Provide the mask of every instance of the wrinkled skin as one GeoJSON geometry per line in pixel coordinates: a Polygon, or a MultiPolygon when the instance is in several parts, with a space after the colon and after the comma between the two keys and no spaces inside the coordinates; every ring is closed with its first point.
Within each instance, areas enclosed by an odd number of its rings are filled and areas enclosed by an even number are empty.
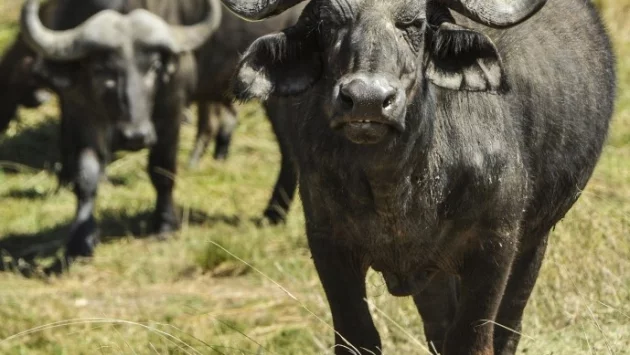
{"type": "Polygon", "coordinates": [[[298,164],[308,239],[314,262],[330,304],[335,331],[335,354],[381,354],[381,342],[366,303],[365,273],[371,267],[382,273],[389,291],[396,296],[412,296],[423,319],[428,342],[443,355],[514,354],[518,345],[520,332],[522,315],[541,266],[549,231],[572,206],[589,179],[600,154],[612,112],[615,90],[614,62],[609,40],[592,5],[581,0],[552,0],[526,22],[506,30],[491,30],[450,14],[440,6],[418,0],[311,1],[295,27],[258,39],[244,54],[235,79],[235,94],[241,99],[286,96],[286,106],[298,114],[285,125],[298,164]]]}

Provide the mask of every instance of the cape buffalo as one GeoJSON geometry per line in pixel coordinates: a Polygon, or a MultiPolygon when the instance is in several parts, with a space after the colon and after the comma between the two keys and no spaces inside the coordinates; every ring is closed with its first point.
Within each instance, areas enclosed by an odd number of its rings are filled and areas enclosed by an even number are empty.
{"type": "MultiPolygon", "coordinates": [[[[203,155],[212,138],[216,138],[215,159],[226,159],[233,129],[236,125],[236,110],[229,98],[229,86],[232,73],[241,53],[257,38],[295,23],[301,11],[299,6],[271,20],[255,23],[247,22],[228,12],[223,16],[220,26],[212,37],[194,52],[198,65],[189,68],[186,83],[187,102],[195,101],[198,105],[198,130],[194,149],[191,153],[190,166],[194,167],[203,155]]],[[[109,9],[124,13],[143,7],[145,3],[140,0],[122,0],[116,1],[94,0],[78,2],[74,0],[55,0],[43,5],[40,14],[45,13],[44,22],[57,29],[69,29],[75,27],[88,18],[101,10],[109,9]]],[[[271,197],[263,215],[265,219],[274,224],[284,221],[294,194],[297,182],[297,172],[288,152],[288,144],[281,137],[277,136],[282,157],[281,169],[271,197]]],[[[37,66],[39,70],[53,75],[44,75],[45,83],[41,79],[37,84],[44,84],[54,90],[63,90],[71,79],[69,74],[76,72],[76,60],[65,64],[48,60],[46,66],[37,66]]],[[[64,132],[69,134],[75,124],[79,124],[86,121],[62,122],[62,133],[61,142],[63,166],[60,176],[62,182],[72,182],[76,173],[73,140],[65,137],[64,132]]],[[[162,8],[159,2],[153,4],[150,8],[175,22],[192,23],[199,18],[199,0],[192,0],[179,5],[162,8]]],[[[0,66],[0,73],[3,69],[11,70],[19,62],[29,60],[33,52],[22,39],[18,37],[13,46],[20,49],[0,66]]],[[[272,102],[264,105],[276,134],[281,130],[276,123],[282,121],[283,117],[276,117],[281,110],[274,107],[272,102]]],[[[24,79],[33,77],[32,65],[20,76],[22,83],[27,83],[24,79]]],[[[13,100],[5,100],[6,105],[0,104],[0,108],[10,106],[15,109],[17,103],[13,100]]],[[[7,115],[7,124],[11,117],[7,115]]]]}
{"type": "MultiPolygon", "coordinates": [[[[237,112],[231,101],[230,80],[241,55],[255,39],[294,24],[303,6],[299,6],[269,20],[253,23],[245,21],[225,10],[220,27],[205,45],[196,51],[198,83],[192,99],[198,103],[198,127],[195,145],[190,158],[190,165],[194,166],[204,153],[211,138],[216,136],[215,158],[222,159],[226,157],[233,129],[236,125],[237,112]]],[[[284,221],[297,186],[297,172],[291,157],[288,141],[280,123],[286,120],[285,115],[292,114],[282,108],[278,102],[271,100],[263,104],[279,144],[282,158],[280,172],[270,200],[264,212],[265,219],[274,224],[284,221]]]]}
{"type": "MultiPolygon", "coordinates": [[[[284,96],[296,116],[286,124],[298,164],[307,235],[314,262],[330,304],[335,331],[335,353],[380,354],[382,345],[366,302],[365,276],[369,267],[381,272],[391,294],[398,296],[412,295],[425,325],[426,337],[442,355],[513,354],[518,346],[522,315],[540,269],[550,230],[574,204],[589,179],[601,153],[612,114],[616,81],[610,41],[595,9],[589,0],[466,0],[313,0],[307,5],[296,25],[256,40],[244,54],[233,83],[236,96],[242,100],[284,96]]],[[[261,19],[281,13],[301,0],[221,0],[232,11],[247,19],[261,19]]]]}
{"type": "Polygon", "coordinates": [[[221,25],[216,34],[200,49],[196,53],[199,69],[198,75],[199,79],[197,91],[194,96],[199,103],[199,118],[196,142],[190,158],[190,165],[195,166],[207,148],[210,138],[216,137],[215,158],[221,160],[226,158],[232,131],[236,123],[236,117],[237,113],[232,103],[229,87],[231,77],[235,66],[240,58],[240,54],[258,37],[277,31],[294,24],[300,13],[302,7],[297,7],[274,18],[260,22],[247,22],[228,12],[224,14],[221,25]],[[210,115],[218,119],[212,120],[204,119],[210,115]]]}
{"type": "Polygon", "coordinates": [[[93,211],[98,182],[112,150],[136,150],[150,146],[149,175],[158,195],[152,225],[155,233],[165,233],[178,228],[179,222],[174,208],[173,191],[180,123],[187,96],[194,84],[194,59],[191,52],[203,45],[217,29],[221,20],[221,6],[219,0],[161,1],[150,2],[146,8],[129,9],[127,15],[111,10],[98,11],[97,1],[82,3],[86,6],[77,7],[76,1],[61,1],[56,11],[53,25],[58,30],[46,29],[38,16],[39,0],[28,0],[23,7],[21,25],[24,39],[38,54],[51,62],[46,69],[49,80],[59,94],[62,114],[62,161],[64,172],[62,176],[73,183],[78,205],[66,250],[66,262],[70,262],[77,256],[90,256],[99,238],[93,211]]]}
{"type": "MultiPolygon", "coordinates": [[[[48,100],[49,96],[45,91],[41,89],[42,84],[32,70],[35,59],[35,52],[23,41],[18,37],[5,51],[0,62],[0,133],[4,132],[16,114],[19,106],[23,106],[31,108],[37,107],[48,100]]],[[[56,4],[56,0],[47,2],[41,7],[40,16],[44,23],[50,23],[54,9],[56,4]]]]}

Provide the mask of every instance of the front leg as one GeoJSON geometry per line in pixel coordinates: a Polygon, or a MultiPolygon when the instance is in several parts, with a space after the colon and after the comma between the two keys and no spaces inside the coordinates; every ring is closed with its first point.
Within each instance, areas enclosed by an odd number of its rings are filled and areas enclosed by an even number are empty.
{"type": "Polygon", "coordinates": [[[49,268],[45,270],[47,274],[60,273],[74,261],[78,257],[92,257],[95,248],[99,241],[99,233],[93,213],[98,184],[104,164],[94,149],[88,148],[84,148],[77,153],[78,160],[72,173],[74,182],[74,192],[77,198],[77,206],[76,215],[70,230],[70,237],[67,243],[64,260],[59,260],[49,268]]]}
{"type": "Polygon", "coordinates": [[[443,347],[445,336],[457,312],[459,286],[459,282],[456,277],[440,271],[421,292],[413,296],[415,304],[422,318],[425,335],[431,353],[438,354],[443,347]]]}
{"type": "Polygon", "coordinates": [[[494,329],[494,324],[505,289],[510,270],[515,254],[515,244],[509,237],[505,238],[492,232],[489,232],[478,236],[470,242],[460,265],[461,293],[457,314],[453,323],[447,334],[442,355],[494,355],[493,343],[494,329]]]}
{"type": "Polygon", "coordinates": [[[531,244],[527,247],[521,244],[518,254],[515,259],[512,269],[497,317],[497,325],[495,325],[494,344],[496,355],[515,355],[520,340],[521,324],[523,313],[536,282],[540,270],[547,246],[548,231],[541,236],[532,235],[529,239],[531,244]]]}
{"type": "Polygon", "coordinates": [[[362,262],[361,254],[357,251],[336,245],[330,241],[330,235],[324,235],[309,232],[308,237],[313,259],[331,309],[335,332],[335,355],[381,354],[381,343],[379,335],[375,327],[365,299],[366,293],[365,278],[368,266],[362,262]]]}
{"type": "Polygon", "coordinates": [[[157,129],[158,138],[156,143],[151,149],[149,156],[149,164],[148,169],[151,180],[157,194],[156,206],[153,217],[152,226],[152,232],[160,235],[174,231],[179,229],[179,220],[175,211],[173,192],[175,182],[177,153],[179,138],[180,119],[173,119],[167,121],[157,129]]]}

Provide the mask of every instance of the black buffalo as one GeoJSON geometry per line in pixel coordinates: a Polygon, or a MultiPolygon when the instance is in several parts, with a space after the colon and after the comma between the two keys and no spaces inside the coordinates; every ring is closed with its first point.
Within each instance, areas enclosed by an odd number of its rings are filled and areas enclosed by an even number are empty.
{"type": "MultiPolygon", "coordinates": [[[[5,51],[0,62],[0,133],[5,131],[11,121],[15,116],[19,106],[34,108],[47,101],[50,95],[42,89],[43,84],[34,72],[35,53],[19,36],[5,51]]],[[[50,23],[55,7],[57,1],[49,1],[43,5],[40,12],[40,16],[44,23],[50,23]]]]}
{"type": "MultiPolygon", "coordinates": [[[[207,43],[196,51],[198,83],[191,99],[198,103],[198,125],[196,141],[189,162],[190,166],[195,166],[206,150],[211,138],[216,138],[214,155],[215,159],[224,159],[227,155],[232,132],[236,124],[237,111],[231,101],[230,85],[234,70],[242,54],[255,39],[294,24],[300,13],[302,7],[297,7],[275,17],[261,22],[247,22],[227,11],[223,14],[221,25],[207,43]]],[[[264,218],[273,224],[284,221],[297,186],[297,172],[291,157],[288,141],[280,123],[286,120],[285,115],[289,114],[277,101],[271,100],[263,105],[278,141],[282,157],[280,173],[268,205],[264,212],[264,218]]]]}
{"type": "MultiPolygon", "coordinates": [[[[67,245],[65,262],[70,262],[77,256],[91,256],[98,239],[98,231],[93,212],[98,183],[111,153],[116,150],[136,150],[150,146],[148,171],[157,193],[157,200],[152,222],[152,230],[157,233],[167,233],[178,228],[179,224],[172,195],[176,170],[176,160],[180,123],[187,100],[195,85],[195,65],[192,52],[202,46],[218,28],[221,20],[221,6],[219,0],[153,1],[144,6],[140,3],[125,14],[112,10],[98,11],[105,7],[101,0],[83,1],[64,0],[59,2],[53,19],[52,30],[45,27],[38,16],[39,0],[28,0],[22,10],[21,29],[26,43],[49,62],[44,64],[44,75],[60,96],[63,179],[72,183],[78,200],[77,212],[67,245]]],[[[125,5],[121,2],[108,1],[107,6],[125,5]]]]}
{"type": "MultiPolygon", "coordinates": [[[[253,23],[245,21],[228,12],[224,14],[220,26],[210,40],[195,51],[196,67],[188,69],[197,77],[186,82],[187,102],[195,101],[198,106],[198,130],[194,148],[190,158],[190,166],[194,168],[205,152],[212,138],[216,138],[215,159],[226,159],[233,129],[236,125],[236,110],[229,97],[229,87],[231,75],[241,53],[256,39],[261,36],[294,24],[302,8],[297,7],[268,21],[253,23]]],[[[14,50],[9,51],[0,65],[0,72],[15,72],[14,67],[22,63],[29,63],[28,67],[11,77],[16,79],[7,82],[7,89],[10,85],[13,95],[6,94],[0,105],[0,112],[8,111],[6,115],[0,117],[0,121],[8,124],[19,102],[16,93],[26,97],[41,96],[42,91],[35,91],[34,84],[46,86],[54,90],[58,86],[65,87],[63,75],[55,74],[45,80],[36,81],[32,63],[33,50],[27,46],[22,38],[18,37],[13,46],[14,50]]],[[[288,152],[288,144],[279,135],[280,110],[271,102],[264,105],[278,139],[282,157],[281,170],[268,205],[264,212],[264,218],[274,224],[284,221],[294,194],[297,182],[297,172],[288,152]]],[[[59,0],[45,3],[40,12],[43,22],[49,24],[54,20],[59,28],[68,28],[78,25],[81,21],[104,9],[128,12],[135,8],[144,6],[144,2],[131,0],[115,1],[92,0],[77,4],[69,0],[59,0]],[[56,3],[60,3],[59,10],[56,3]]],[[[64,182],[71,181],[76,173],[72,159],[73,147],[70,140],[62,136],[61,143],[65,164],[60,176],[64,182]]],[[[194,1],[189,4],[181,4],[183,20],[189,22],[199,14],[189,10],[196,6],[194,1]]],[[[66,131],[75,124],[62,122],[62,126],[70,126],[66,131]]],[[[165,14],[169,9],[157,9],[165,14]]],[[[53,66],[57,71],[64,66],[53,66]]]]}
{"type": "MultiPolygon", "coordinates": [[[[381,272],[392,295],[412,295],[425,325],[426,338],[444,355],[514,354],[518,344],[522,315],[542,263],[550,230],[574,204],[589,179],[601,153],[612,114],[616,80],[610,42],[599,17],[589,0],[483,0],[477,1],[455,0],[314,0],[309,3],[295,26],[257,40],[244,54],[235,78],[235,94],[241,99],[286,96],[295,117],[286,123],[300,172],[300,188],[306,219],[306,230],[313,258],[331,308],[335,332],[336,353],[378,354],[382,345],[366,304],[365,274],[370,267],[381,272]]],[[[222,0],[227,7],[245,18],[260,19],[283,12],[300,0],[222,0]]]]}

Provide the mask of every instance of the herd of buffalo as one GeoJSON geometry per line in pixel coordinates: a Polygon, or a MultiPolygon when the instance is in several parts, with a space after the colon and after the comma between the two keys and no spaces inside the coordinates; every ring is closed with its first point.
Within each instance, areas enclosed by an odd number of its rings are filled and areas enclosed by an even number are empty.
{"type": "Polygon", "coordinates": [[[233,100],[261,99],[283,155],[279,175],[264,215],[271,223],[283,222],[299,182],[309,247],[332,312],[336,354],[379,354],[383,349],[367,304],[365,278],[369,267],[381,273],[391,295],[413,297],[433,352],[445,355],[506,355],[516,353],[524,310],[538,276],[550,231],[575,203],[592,174],[606,138],[616,93],[615,61],[604,25],[590,0],[307,0],[51,0],[40,7],[39,0],[27,0],[22,8],[20,34],[0,62],[0,130],[5,130],[20,105],[35,107],[46,99],[44,88],[59,96],[61,168],[58,179],[72,185],[77,198],[77,213],[68,233],[64,265],[78,257],[92,255],[98,242],[98,226],[93,214],[98,185],[113,151],[150,148],[148,172],[158,195],[152,222],[154,233],[170,233],[179,227],[173,195],[180,127],[192,102],[198,105],[198,129],[190,165],[196,165],[214,138],[216,159],[226,158],[238,111],[233,100]]]}

